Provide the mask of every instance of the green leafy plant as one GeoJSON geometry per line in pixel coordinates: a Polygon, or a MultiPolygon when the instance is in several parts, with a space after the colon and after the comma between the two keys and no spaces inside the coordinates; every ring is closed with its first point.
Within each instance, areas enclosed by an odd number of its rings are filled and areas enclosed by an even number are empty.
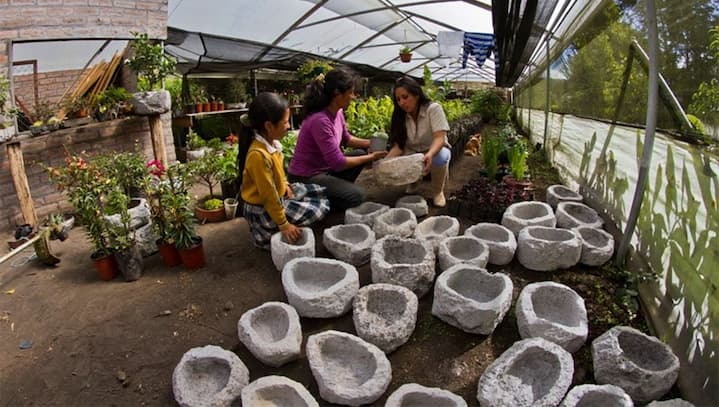
{"type": "Polygon", "coordinates": [[[520,181],[524,179],[528,169],[527,162],[528,153],[526,143],[520,139],[515,142],[508,150],[508,157],[511,175],[515,180],[520,181]]]}
{"type": "Polygon", "coordinates": [[[187,146],[188,150],[198,150],[203,148],[207,146],[207,142],[203,138],[199,136],[199,134],[190,128],[187,137],[187,146]]]}
{"type": "Polygon", "coordinates": [[[190,174],[208,187],[210,197],[214,197],[214,188],[218,183],[222,181],[222,177],[225,173],[225,157],[226,149],[222,148],[209,151],[198,159],[193,161],[188,164],[190,168],[190,174]]]}
{"type": "Polygon", "coordinates": [[[465,103],[461,100],[457,99],[452,99],[450,100],[444,100],[440,101],[444,111],[447,119],[450,123],[456,120],[469,116],[471,113],[470,107],[465,103]]]}
{"type": "Polygon", "coordinates": [[[474,94],[471,98],[471,109],[473,113],[478,113],[486,123],[487,121],[497,120],[503,103],[502,98],[490,89],[483,89],[474,94]]]}
{"type": "Polygon", "coordinates": [[[502,150],[502,141],[496,137],[488,136],[490,137],[485,137],[482,143],[482,151],[481,156],[488,178],[492,180],[495,178],[497,172],[499,155],[502,150]]]}
{"type": "Polygon", "coordinates": [[[131,197],[134,191],[141,190],[148,175],[148,170],[146,166],[144,157],[140,151],[140,147],[136,145],[135,151],[115,152],[98,155],[95,159],[96,164],[106,177],[113,178],[122,188],[127,197],[131,197]]]}
{"type": "Polygon", "coordinates": [[[221,150],[221,154],[219,166],[220,167],[217,176],[218,180],[222,183],[234,183],[238,176],[237,160],[238,156],[238,147],[236,144],[232,144],[226,147],[221,150]]]}
{"type": "Polygon", "coordinates": [[[394,106],[392,100],[388,95],[381,98],[370,97],[365,101],[353,101],[344,113],[349,131],[354,135],[361,138],[370,138],[376,131],[388,132],[392,113],[394,106]]]}
{"type": "Polygon", "coordinates": [[[288,134],[280,140],[282,147],[283,159],[283,163],[285,171],[287,171],[290,161],[294,154],[295,149],[298,135],[298,131],[294,131],[290,130],[292,131],[288,131],[288,134]]]}
{"type": "Polygon", "coordinates": [[[145,190],[150,211],[153,227],[161,243],[171,243],[177,233],[184,234],[189,230],[194,236],[194,219],[190,208],[190,199],[188,191],[190,178],[188,168],[185,164],[179,163],[172,164],[166,168],[162,163],[156,160],[151,160],[146,165],[152,175],[146,184],[145,190]],[[184,212],[189,212],[188,218],[184,212]]]}
{"type": "Polygon", "coordinates": [[[214,198],[204,201],[203,206],[205,210],[215,210],[219,209],[223,207],[223,201],[219,199],[215,198],[214,198]]]}
{"type": "Polygon", "coordinates": [[[400,54],[410,54],[412,53],[412,49],[408,46],[402,46],[399,51],[400,54]]]}
{"type": "Polygon", "coordinates": [[[116,116],[122,113],[126,113],[130,111],[132,107],[129,102],[132,97],[132,94],[122,87],[118,87],[110,86],[98,96],[95,103],[99,112],[102,114],[110,113],[112,116],[116,116]]]}
{"type": "Polygon", "coordinates": [[[142,78],[147,80],[147,87],[142,89],[146,91],[155,90],[166,76],[174,72],[176,61],[171,57],[164,53],[162,45],[153,43],[149,38],[147,33],[142,33],[132,32],[133,38],[130,42],[130,46],[134,49],[134,55],[125,63],[142,78]]]}
{"type": "Polygon", "coordinates": [[[230,103],[239,103],[244,102],[247,98],[247,94],[246,85],[245,81],[239,78],[233,78],[229,80],[226,92],[227,101],[230,103]]]}
{"type": "Polygon", "coordinates": [[[307,83],[316,77],[317,75],[326,73],[333,69],[333,64],[327,60],[317,59],[310,59],[299,66],[297,70],[297,74],[300,81],[304,83],[307,83]]]}

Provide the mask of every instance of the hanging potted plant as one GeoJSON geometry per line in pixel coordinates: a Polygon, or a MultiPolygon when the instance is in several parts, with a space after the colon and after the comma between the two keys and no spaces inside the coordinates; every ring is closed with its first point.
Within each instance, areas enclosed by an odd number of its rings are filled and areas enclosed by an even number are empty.
{"type": "Polygon", "coordinates": [[[411,48],[407,46],[403,46],[399,51],[399,55],[401,62],[406,63],[410,62],[412,58],[412,52],[411,48]]]}

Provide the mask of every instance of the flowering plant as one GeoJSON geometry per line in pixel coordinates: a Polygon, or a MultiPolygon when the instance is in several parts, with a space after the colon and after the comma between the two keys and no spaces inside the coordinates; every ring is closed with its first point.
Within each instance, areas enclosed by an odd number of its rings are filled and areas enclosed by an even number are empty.
{"type": "Polygon", "coordinates": [[[146,165],[151,174],[150,180],[146,185],[146,193],[151,212],[151,216],[155,230],[161,242],[166,243],[174,242],[177,248],[186,248],[192,246],[193,239],[197,237],[195,229],[196,227],[193,213],[190,207],[190,200],[188,191],[190,178],[188,166],[179,162],[166,167],[160,162],[156,160],[151,160],[146,165]]]}

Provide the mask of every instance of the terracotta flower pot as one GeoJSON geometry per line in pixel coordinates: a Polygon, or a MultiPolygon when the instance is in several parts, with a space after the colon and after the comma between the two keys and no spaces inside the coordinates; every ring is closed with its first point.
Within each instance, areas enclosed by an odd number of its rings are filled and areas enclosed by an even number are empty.
{"type": "Polygon", "coordinates": [[[205,265],[205,261],[204,250],[201,237],[197,237],[194,245],[188,248],[178,249],[179,255],[185,268],[190,270],[200,268],[205,265]]]}
{"type": "Polygon", "coordinates": [[[195,207],[195,215],[201,223],[212,222],[219,222],[225,220],[225,211],[223,206],[217,209],[209,210],[203,209],[199,203],[195,207]]]}
{"type": "Polygon", "coordinates": [[[173,267],[183,263],[178,250],[174,245],[175,244],[162,242],[159,240],[156,242],[160,256],[161,256],[165,265],[169,267],[173,267]]]}
{"type": "Polygon", "coordinates": [[[412,53],[401,53],[399,54],[401,62],[406,63],[411,62],[412,57],[412,53]]]}
{"type": "Polygon", "coordinates": [[[107,281],[111,280],[117,276],[119,269],[115,259],[114,254],[107,255],[103,256],[99,256],[97,253],[93,253],[91,256],[94,266],[99,276],[102,280],[107,281]]]}

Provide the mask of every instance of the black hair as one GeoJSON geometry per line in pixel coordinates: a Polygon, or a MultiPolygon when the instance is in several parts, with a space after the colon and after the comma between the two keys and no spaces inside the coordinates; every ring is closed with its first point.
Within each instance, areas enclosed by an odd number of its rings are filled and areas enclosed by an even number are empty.
{"type": "Polygon", "coordinates": [[[389,142],[390,146],[397,143],[400,148],[404,150],[407,141],[406,118],[407,113],[400,107],[397,101],[395,93],[397,88],[405,88],[410,95],[418,96],[417,109],[426,104],[429,104],[431,101],[424,93],[420,84],[415,80],[408,76],[403,76],[396,80],[392,93],[392,99],[394,104],[394,108],[391,119],[390,130],[390,137],[389,142]]]}
{"type": "Polygon", "coordinates": [[[328,72],[313,79],[306,87],[304,97],[304,116],[324,110],[330,104],[336,93],[343,93],[356,87],[358,77],[355,73],[345,68],[334,68],[328,72]]]}
{"type": "Polygon", "coordinates": [[[276,124],[282,120],[289,106],[288,101],[276,93],[267,92],[263,92],[258,94],[250,104],[246,119],[243,117],[238,137],[238,154],[237,158],[238,174],[236,184],[238,191],[242,183],[243,172],[248,151],[253,140],[255,132],[264,135],[266,131],[264,123],[269,122],[276,124]]]}

